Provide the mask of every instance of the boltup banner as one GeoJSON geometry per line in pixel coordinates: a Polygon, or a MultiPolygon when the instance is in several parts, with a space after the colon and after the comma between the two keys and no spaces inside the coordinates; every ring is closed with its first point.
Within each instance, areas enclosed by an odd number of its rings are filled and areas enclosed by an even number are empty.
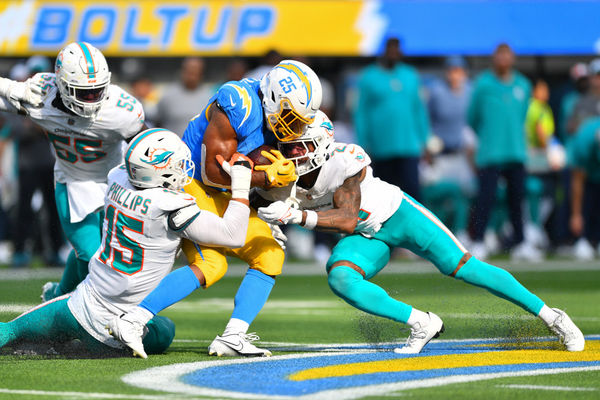
{"type": "Polygon", "coordinates": [[[600,39],[595,19],[600,13],[600,1],[536,0],[328,0],[244,1],[240,0],[220,1],[183,0],[172,2],[149,0],[62,0],[2,0],[0,4],[0,54],[8,56],[23,56],[35,53],[53,54],[67,43],[74,41],[88,41],[110,56],[184,56],[192,54],[216,56],[259,56],[274,48],[287,55],[340,56],[371,56],[379,53],[387,37],[396,36],[402,40],[405,52],[410,55],[442,55],[451,54],[486,55],[500,42],[508,42],[520,54],[595,54],[600,48],[600,39]]]}
{"type": "Polygon", "coordinates": [[[8,0],[0,3],[0,52],[4,55],[24,55],[41,52],[51,54],[70,41],[86,41],[103,50],[105,54],[113,56],[137,55],[158,56],[180,56],[199,54],[219,56],[240,55],[262,55],[272,48],[288,54],[339,55],[359,54],[364,35],[354,26],[363,6],[363,2],[305,0],[280,2],[276,1],[185,1],[171,2],[147,0],[141,1],[110,0],[101,2],[84,0],[66,1],[47,0],[31,1],[8,0]]]}

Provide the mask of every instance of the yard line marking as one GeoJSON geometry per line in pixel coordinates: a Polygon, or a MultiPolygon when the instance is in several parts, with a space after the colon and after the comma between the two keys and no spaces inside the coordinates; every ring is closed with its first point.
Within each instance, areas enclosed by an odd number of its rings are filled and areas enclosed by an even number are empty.
{"type": "Polygon", "coordinates": [[[517,389],[543,390],[554,391],[597,391],[597,388],[577,387],[553,386],[531,385],[507,384],[503,385],[496,385],[497,387],[517,389]]]}
{"type": "Polygon", "coordinates": [[[22,313],[29,310],[39,304],[0,304],[0,312],[13,313],[22,313]]]}
{"type": "MultiPolygon", "coordinates": [[[[548,271],[600,271],[600,263],[596,262],[566,260],[546,260],[542,271],[539,264],[524,262],[513,262],[502,260],[495,260],[502,268],[512,272],[537,272],[544,273],[548,271]]],[[[21,281],[35,279],[59,280],[63,272],[62,268],[39,268],[34,269],[0,269],[0,281],[16,280],[21,281]]],[[[431,264],[425,261],[397,261],[393,260],[379,274],[439,274],[438,270],[431,264]]],[[[325,266],[313,261],[300,262],[288,262],[284,271],[285,276],[325,276],[325,266]]],[[[236,277],[245,276],[247,265],[235,263],[228,268],[227,277],[236,277]]]]}
{"type": "Polygon", "coordinates": [[[15,395],[54,396],[93,399],[126,399],[143,400],[182,399],[188,399],[195,398],[184,395],[145,395],[109,393],[79,392],[55,391],[23,390],[0,388],[0,393],[3,393],[15,395]]]}

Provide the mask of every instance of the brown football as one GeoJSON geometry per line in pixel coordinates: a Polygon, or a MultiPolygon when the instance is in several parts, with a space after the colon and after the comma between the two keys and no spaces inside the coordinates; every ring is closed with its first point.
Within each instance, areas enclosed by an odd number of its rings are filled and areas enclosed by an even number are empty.
{"type": "Polygon", "coordinates": [[[270,165],[271,161],[267,158],[262,155],[260,151],[265,151],[269,152],[271,150],[276,150],[276,147],[275,147],[268,145],[262,145],[248,153],[247,156],[253,161],[254,165],[270,165]]]}

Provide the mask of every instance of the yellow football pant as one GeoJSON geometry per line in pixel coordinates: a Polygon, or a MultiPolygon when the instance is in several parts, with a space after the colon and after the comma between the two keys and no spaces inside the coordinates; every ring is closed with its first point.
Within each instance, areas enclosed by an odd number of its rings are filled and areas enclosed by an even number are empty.
{"type": "MultiPolygon", "coordinates": [[[[195,264],[203,273],[206,280],[205,287],[209,287],[223,277],[227,270],[227,264],[226,255],[232,255],[246,262],[250,268],[255,269],[267,275],[274,276],[281,274],[285,255],[283,250],[272,236],[269,226],[257,216],[256,210],[251,209],[246,240],[243,247],[235,249],[220,247],[210,247],[193,243],[187,240],[183,240],[183,250],[188,260],[190,266],[195,264]]],[[[210,211],[222,217],[231,198],[231,194],[211,188],[194,179],[184,190],[195,198],[200,209],[210,211]]]]}

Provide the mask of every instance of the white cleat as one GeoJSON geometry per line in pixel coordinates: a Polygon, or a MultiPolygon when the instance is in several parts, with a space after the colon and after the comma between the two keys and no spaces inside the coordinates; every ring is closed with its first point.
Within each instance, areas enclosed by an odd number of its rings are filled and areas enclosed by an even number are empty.
{"type": "Polygon", "coordinates": [[[138,356],[144,359],[148,357],[145,351],[142,341],[144,334],[144,326],[138,322],[130,320],[126,318],[116,317],[110,320],[106,326],[108,333],[131,349],[134,357],[138,356]]]}
{"type": "Polygon", "coordinates": [[[443,322],[435,313],[427,312],[429,316],[429,323],[422,325],[418,323],[411,329],[411,333],[406,343],[403,347],[394,349],[394,353],[405,354],[416,354],[420,352],[426,344],[430,342],[432,338],[437,338],[440,334],[444,332],[444,326],[443,322]]]}
{"type": "Polygon", "coordinates": [[[585,340],[581,331],[574,323],[565,312],[556,308],[552,309],[559,314],[559,315],[548,328],[559,337],[559,341],[564,344],[568,351],[583,351],[585,346],[585,340]]]}
{"type": "Polygon", "coordinates": [[[235,357],[239,356],[254,357],[269,357],[273,354],[269,350],[259,348],[251,343],[260,339],[256,334],[252,333],[248,334],[242,333],[234,333],[216,337],[208,348],[208,355],[215,355],[219,357],[224,356],[230,356],[235,357]]]}

